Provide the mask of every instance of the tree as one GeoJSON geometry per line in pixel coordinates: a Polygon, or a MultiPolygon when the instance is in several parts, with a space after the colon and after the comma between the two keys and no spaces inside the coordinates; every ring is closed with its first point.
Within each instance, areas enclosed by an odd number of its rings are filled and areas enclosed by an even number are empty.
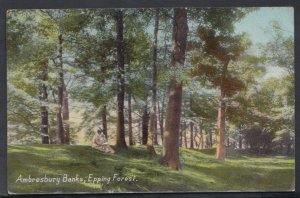
{"type": "Polygon", "coordinates": [[[8,28],[7,35],[8,57],[8,83],[9,87],[8,96],[9,100],[8,105],[10,110],[8,112],[8,122],[14,129],[12,134],[17,137],[18,141],[32,142],[36,143],[37,139],[35,138],[41,136],[42,143],[49,144],[50,140],[49,133],[49,116],[52,112],[50,106],[51,104],[48,100],[48,92],[53,81],[48,74],[52,72],[49,68],[49,58],[54,52],[54,44],[51,40],[46,42],[41,34],[40,22],[43,17],[39,10],[34,11],[37,17],[33,20],[28,20],[31,16],[32,13],[27,11],[12,11],[8,13],[8,28]],[[32,51],[37,51],[40,53],[32,53],[32,51]],[[15,123],[18,127],[13,127],[15,123]]]}
{"type": "Polygon", "coordinates": [[[64,125],[63,127],[65,132],[65,144],[70,144],[70,134],[69,117],[69,102],[68,95],[69,95],[67,90],[65,82],[64,81],[63,88],[63,102],[62,113],[62,117],[64,125]]]}
{"type": "Polygon", "coordinates": [[[49,144],[50,142],[48,128],[49,130],[48,111],[47,107],[46,105],[48,101],[48,97],[47,84],[46,86],[48,79],[48,60],[46,59],[39,63],[40,71],[40,80],[44,83],[40,83],[39,92],[39,98],[42,103],[44,103],[45,104],[40,107],[41,115],[41,128],[42,144],[49,144]]]}
{"type": "Polygon", "coordinates": [[[190,148],[193,149],[194,147],[194,124],[191,120],[190,122],[190,148]]]}
{"type": "MultiPolygon", "coordinates": [[[[244,84],[236,77],[228,74],[228,66],[230,61],[234,61],[238,59],[248,46],[249,44],[248,40],[246,39],[244,35],[239,35],[235,36],[229,35],[216,35],[216,31],[204,28],[198,28],[198,36],[204,41],[203,44],[204,52],[216,59],[215,65],[219,65],[219,67],[215,67],[204,65],[199,65],[197,71],[193,75],[205,75],[214,85],[219,87],[220,94],[218,114],[218,139],[217,152],[216,157],[220,160],[225,160],[225,119],[226,97],[228,98],[234,95],[238,91],[244,89],[244,84]]],[[[197,62],[197,58],[193,60],[197,62]]]]}
{"type": "Polygon", "coordinates": [[[58,51],[59,63],[55,63],[57,67],[58,75],[58,81],[57,88],[58,92],[57,105],[57,113],[56,120],[57,126],[56,124],[57,130],[57,143],[60,144],[65,144],[65,133],[63,125],[62,117],[63,97],[64,78],[63,69],[63,47],[62,49],[63,41],[63,36],[61,28],[59,31],[58,40],[58,51]]]}
{"type": "Polygon", "coordinates": [[[131,95],[129,92],[128,97],[128,132],[129,140],[129,144],[131,147],[134,143],[133,138],[132,121],[132,110],[131,99],[131,95]]]}
{"type": "Polygon", "coordinates": [[[118,81],[117,104],[117,120],[116,141],[116,147],[119,149],[127,149],[127,146],[125,140],[125,136],[124,115],[124,99],[125,95],[124,74],[124,54],[123,33],[123,11],[120,9],[116,9],[116,14],[115,18],[116,22],[117,35],[116,39],[117,45],[117,67],[118,73],[117,77],[118,81]]]}
{"type": "Polygon", "coordinates": [[[147,102],[145,102],[144,107],[142,118],[142,143],[143,145],[147,145],[147,143],[149,139],[149,129],[148,131],[149,125],[149,116],[147,102]]]}
{"type": "Polygon", "coordinates": [[[155,17],[154,34],[153,51],[152,78],[152,104],[150,114],[150,132],[148,137],[147,146],[148,151],[152,154],[155,154],[155,150],[153,146],[153,144],[158,144],[157,141],[157,84],[157,51],[158,39],[159,19],[159,9],[155,9],[155,17]]]}
{"type": "MultiPolygon", "coordinates": [[[[181,111],[182,89],[182,82],[177,80],[175,75],[171,76],[169,94],[169,98],[167,110],[166,121],[164,135],[164,139],[162,153],[161,163],[170,167],[176,170],[180,169],[179,152],[179,139],[180,117],[181,111]]],[[[188,30],[187,21],[187,10],[184,8],[174,8],[173,29],[173,34],[172,38],[173,44],[172,49],[171,64],[174,70],[180,67],[183,67],[185,60],[185,55],[187,35],[188,30]]]]}

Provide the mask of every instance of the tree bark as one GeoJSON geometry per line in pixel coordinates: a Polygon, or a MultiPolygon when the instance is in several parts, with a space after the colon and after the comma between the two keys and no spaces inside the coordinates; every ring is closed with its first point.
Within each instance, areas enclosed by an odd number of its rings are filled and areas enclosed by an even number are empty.
{"type": "Polygon", "coordinates": [[[125,135],[124,114],[124,101],[125,93],[124,72],[124,53],[123,32],[123,11],[120,9],[116,9],[116,18],[115,16],[116,22],[117,36],[116,40],[117,44],[117,69],[118,73],[117,77],[118,81],[117,106],[117,119],[116,140],[116,146],[118,150],[122,150],[127,149],[127,147],[125,139],[125,135]]]}
{"type": "MultiPolygon", "coordinates": [[[[39,91],[39,99],[42,103],[47,103],[48,101],[48,94],[46,82],[48,81],[48,60],[44,60],[39,63],[40,69],[40,76],[39,76],[41,81],[39,91]]],[[[48,128],[49,130],[48,110],[46,105],[42,104],[40,108],[41,116],[41,134],[42,144],[50,144],[49,135],[48,128]]]]}
{"type": "Polygon", "coordinates": [[[129,92],[128,97],[128,130],[129,140],[129,144],[130,146],[134,145],[133,138],[132,123],[132,116],[131,101],[131,95],[129,92]]]}
{"type": "Polygon", "coordinates": [[[149,114],[147,109],[148,107],[147,108],[147,103],[145,103],[144,110],[142,118],[142,144],[145,145],[147,144],[149,132],[148,130],[149,120],[149,114]]]}
{"type": "Polygon", "coordinates": [[[221,81],[220,88],[220,97],[218,113],[218,128],[217,145],[217,149],[216,158],[219,160],[225,160],[225,111],[226,105],[224,100],[225,98],[225,92],[224,81],[226,77],[227,69],[229,63],[229,59],[224,65],[222,71],[221,81]]]}
{"type": "MultiPolygon", "coordinates": [[[[168,103],[166,121],[164,135],[164,140],[163,145],[161,162],[162,164],[170,167],[175,170],[180,170],[179,151],[179,133],[182,99],[182,83],[177,80],[174,75],[171,79],[169,93],[169,99],[168,103]]],[[[171,62],[172,66],[176,68],[176,67],[183,66],[185,61],[185,55],[187,35],[188,30],[187,21],[187,10],[184,8],[175,8],[174,11],[173,28],[173,32],[172,41],[173,41],[171,62]]]]}
{"type": "Polygon", "coordinates": [[[154,154],[156,154],[153,144],[156,145],[158,144],[157,139],[157,108],[156,110],[157,104],[157,48],[158,38],[159,18],[159,9],[155,9],[155,15],[154,34],[153,53],[153,57],[152,62],[153,60],[152,69],[152,103],[150,115],[150,129],[148,137],[147,145],[147,149],[149,153],[154,154]]]}
{"type": "Polygon", "coordinates": [[[65,142],[65,135],[63,126],[62,115],[63,97],[63,91],[64,81],[63,68],[62,49],[63,39],[61,29],[58,37],[59,45],[59,57],[58,72],[59,80],[57,88],[58,90],[58,97],[57,104],[58,104],[56,117],[57,127],[57,144],[64,144],[65,142]]]}

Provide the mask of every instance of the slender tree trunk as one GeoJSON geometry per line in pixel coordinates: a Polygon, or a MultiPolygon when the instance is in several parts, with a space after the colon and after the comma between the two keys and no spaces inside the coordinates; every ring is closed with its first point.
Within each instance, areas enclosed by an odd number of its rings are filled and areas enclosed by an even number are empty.
{"type": "Polygon", "coordinates": [[[204,139],[202,125],[202,124],[200,120],[200,126],[199,124],[200,132],[200,139],[201,149],[205,148],[204,147],[204,139]]]}
{"type": "MultiPolygon", "coordinates": [[[[48,102],[48,94],[46,82],[48,81],[48,60],[44,60],[39,63],[40,69],[40,80],[43,82],[40,84],[39,93],[39,98],[42,103],[46,103],[48,102]]],[[[42,144],[48,144],[50,143],[49,139],[49,135],[48,128],[49,130],[48,111],[47,106],[46,106],[43,104],[42,104],[40,108],[41,116],[41,134],[42,144]]]]}
{"type": "Polygon", "coordinates": [[[101,115],[102,124],[103,134],[105,135],[106,139],[108,139],[107,126],[107,111],[106,106],[105,104],[102,108],[101,115]]]}
{"type": "Polygon", "coordinates": [[[198,142],[197,140],[197,136],[198,137],[196,133],[194,140],[195,144],[195,148],[198,148],[199,150],[200,146],[200,137],[198,142]]]}
{"type": "Polygon", "coordinates": [[[130,146],[134,144],[133,139],[132,123],[132,116],[131,101],[131,95],[129,92],[128,97],[128,130],[129,140],[129,144],[130,146]]]}
{"type": "Polygon", "coordinates": [[[70,144],[70,133],[69,116],[69,109],[68,94],[65,83],[63,83],[63,105],[62,112],[63,112],[62,116],[63,122],[63,126],[65,134],[65,142],[63,143],[67,144],[70,144]]]}
{"type": "Polygon", "coordinates": [[[242,149],[242,138],[243,137],[239,136],[239,149],[242,149]]]}
{"type": "Polygon", "coordinates": [[[147,145],[147,149],[149,153],[154,154],[156,154],[153,144],[157,145],[157,108],[156,110],[157,104],[157,55],[157,46],[158,38],[159,18],[159,9],[156,9],[155,16],[154,34],[153,53],[153,57],[152,62],[153,60],[152,69],[152,104],[150,114],[150,129],[148,137],[147,145]]]}
{"type": "Polygon", "coordinates": [[[183,143],[182,137],[183,139],[183,125],[181,122],[180,127],[180,135],[179,142],[179,146],[182,147],[182,141],[183,143]]]}
{"type": "Polygon", "coordinates": [[[63,93],[64,79],[63,70],[62,47],[63,41],[62,34],[61,31],[58,37],[59,45],[59,57],[58,72],[59,80],[57,88],[58,90],[58,98],[57,103],[58,103],[56,119],[57,125],[57,144],[64,144],[65,142],[65,135],[63,126],[62,115],[63,97],[63,93]]]}
{"type": "Polygon", "coordinates": [[[142,144],[145,145],[147,144],[148,137],[149,133],[148,129],[149,121],[149,116],[147,103],[145,103],[144,110],[142,118],[142,144]]]}
{"type": "Polygon", "coordinates": [[[213,146],[213,135],[211,131],[209,134],[210,144],[210,148],[214,147],[213,146]]]}
{"type": "Polygon", "coordinates": [[[193,139],[194,144],[193,142],[194,145],[194,148],[198,146],[196,145],[197,143],[196,137],[197,135],[197,130],[198,130],[196,125],[194,125],[194,128],[193,139]]]}
{"type": "Polygon", "coordinates": [[[287,146],[287,150],[286,153],[288,156],[291,152],[291,144],[290,142],[287,146]]]}
{"type": "Polygon", "coordinates": [[[194,135],[193,130],[194,123],[192,122],[190,122],[190,148],[192,148],[193,150],[194,146],[194,137],[193,139],[194,135]]]}
{"type": "Polygon", "coordinates": [[[117,67],[118,73],[117,77],[118,81],[117,105],[117,120],[116,141],[116,148],[120,150],[127,149],[127,147],[125,139],[125,135],[124,114],[124,101],[125,93],[124,72],[124,54],[123,33],[123,11],[120,9],[116,9],[116,16],[117,38],[116,37],[117,44],[117,67]]]}
{"type": "MultiPolygon", "coordinates": [[[[105,136],[108,141],[107,123],[107,109],[106,105],[103,105],[101,112],[102,127],[103,133],[105,136]]],[[[105,84],[105,74],[106,70],[105,72],[106,69],[102,66],[100,67],[101,73],[101,77],[102,77],[101,81],[104,86],[105,84]]]]}
{"type": "Polygon", "coordinates": [[[158,119],[160,130],[161,135],[160,133],[161,137],[161,142],[163,142],[163,136],[162,129],[163,125],[162,127],[161,117],[161,113],[162,114],[160,106],[160,102],[158,101],[157,105],[158,111],[158,119]]]}
{"type": "Polygon", "coordinates": [[[141,130],[141,121],[138,121],[138,139],[140,144],[142,144],[141,130]]]}
{"type": "MultiPolygon", "coordinates": [[[[180,169],[179,152],[179,133],[182,99],[182,83],[177,80],[175,76],[171,78],[169,93],[169,99],[168,103],[166,121],[164,134],[164,138],[161,163],[170,167],[173,169],[178,170],[180,169]]],[[[183,66],[185,61],[185,55],[187,35],[188,30],[187,21],[187,10],[184,8],[174,8],[173,33],[173,42],[171,59],[171,63],[173,67],[183,66]]]]}
{"type": "Polygon", "coordinates": [[[184,131],[184,142],[185,148],[189,147],[187,145],[187,140],[186,127],[186,122],[183,122],[183,126],[184,130],[183,133],[184,131]]]}
{"type": "Polygon", "coordinates": [[[159,116],[160,114],[159,118],[159,122],[161,135],[161,140],[163,143],[163,137],[164,127],[163,122],[164,124],[164,109],[165,103],[164,105],[165,101],[165,95],[163,95],[162,100],[161,109],[159,105],[160,104],[158,101],[158,106],[159,116]]]}
{"type": "Polygon", "coordinates": [[[218,115],[218,128],[217,145],[217,149],[216,158],[219,160],[225,160],[225,111],[226,105],[224,100],[225,96],[225,91],[224,82],[226,75],[227,71],[227,67],[229,63],[229,59],[224,65],[223,68],[221,80],[220,91],[220,97],[218,115]]]}

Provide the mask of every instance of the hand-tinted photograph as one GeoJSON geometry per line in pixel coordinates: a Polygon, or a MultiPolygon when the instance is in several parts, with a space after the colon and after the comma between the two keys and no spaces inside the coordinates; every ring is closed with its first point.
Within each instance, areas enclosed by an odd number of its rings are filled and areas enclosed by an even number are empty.
{"type": "Polygon", "coordinates": [[[295,191],[295,109],[294,46],[294,9],[290,7],[252,7],[204,8],[189,7],[185,8],[36,9],[22,9],[8,10],[6,14],[7,87],[8,145],[8,193],[13,194],[52,193],[118,193],[141,192],[149,193],[162,192],[250,192],[295,191]]]}

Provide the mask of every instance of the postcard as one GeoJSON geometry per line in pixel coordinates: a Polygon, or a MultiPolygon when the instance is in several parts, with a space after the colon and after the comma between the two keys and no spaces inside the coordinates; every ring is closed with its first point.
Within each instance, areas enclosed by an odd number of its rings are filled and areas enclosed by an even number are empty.
{"type": "Polygon", "coordinates": [[[8,10],[6,14],[7,90],[8,194],[70,193],[195,192],[250,192],[295,191],[295,98],[294,59],[294,7],[160,7],[154,8],[13,9],[8,10]]]}

